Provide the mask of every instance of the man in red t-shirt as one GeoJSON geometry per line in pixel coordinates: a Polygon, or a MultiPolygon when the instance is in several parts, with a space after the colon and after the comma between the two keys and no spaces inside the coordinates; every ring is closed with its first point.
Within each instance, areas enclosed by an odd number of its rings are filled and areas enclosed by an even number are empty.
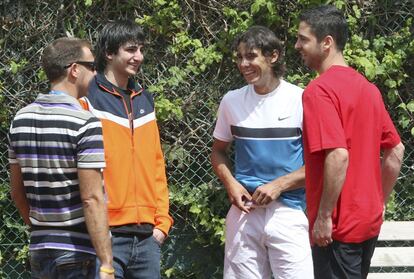
{"type": "Polygon", "coordinates": [[[347,40],[348,29],[346,21],[341,12],[333,6],[325,5],[307,11],[301,14],[297,40],[295,47],[301,54],[305,64],[319,73],[319,77],[311,82],[303,93],[304,119],[304,145],[306,169],[306,196],[314,265],[315,278],[365,278],[368,273],[370,262],[383,219],[383,211],[399,173],[404,151],[400,138],[386,110],[379,89],[346,64],[342,52],[347,40]]]}

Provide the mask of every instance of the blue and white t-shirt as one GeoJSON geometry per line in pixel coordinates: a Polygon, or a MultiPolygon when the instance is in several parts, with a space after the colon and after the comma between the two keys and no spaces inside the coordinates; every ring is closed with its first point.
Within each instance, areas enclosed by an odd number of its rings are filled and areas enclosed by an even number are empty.
{"type": "MultiPolygon", "coordinates": [[[[302,89],[281,79],[280,85],[273,91],[265,95],[256,94],[253,85],[248,85],[240,89],[229,91],[223,98],[220,104],[216,126],[213,135],[216,139],[226,142],[235,142],[235,178],[252,194],[256,188],[277,178],[295,171],[304,165],[302,138],[302,120],[303,116],[302,101],[302,89]]],[[[305,210],[305,195],[304,188],[281,193],[280,200],[290,207],[305,210]]]]}

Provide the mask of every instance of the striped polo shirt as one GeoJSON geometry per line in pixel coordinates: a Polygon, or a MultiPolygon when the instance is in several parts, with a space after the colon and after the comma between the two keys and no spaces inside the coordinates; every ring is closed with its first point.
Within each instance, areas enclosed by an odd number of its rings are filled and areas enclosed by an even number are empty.
{"type": "Polygon", "coordinates": [[[96,254],[87,232],[79,188],[77,168],[98,169],[105,167],[101,122],[89,112],[82,109],[77,99],[63,93],[52,91],[57,94],[40,94],[35,101],[19,111],[12,122],[9,134],[9,164],[20,164],[22,172],[26,194],[30,207],[30,217],[32,228],[29,250],[56,249],[85,252],[96,254]]]}

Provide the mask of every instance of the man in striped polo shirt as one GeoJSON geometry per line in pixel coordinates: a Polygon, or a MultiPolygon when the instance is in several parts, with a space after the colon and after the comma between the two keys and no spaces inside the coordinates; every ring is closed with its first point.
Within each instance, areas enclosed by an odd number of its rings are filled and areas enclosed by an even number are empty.
{"type": "Polygon", "coordinates": [[[45,48],[42,59],[42,66],[51,84],[50,94],[39,94],[35,101],[22,109],[17,113],[11,125],[9,135],[9,154],[11,185],[11,195],[25,223],[31,227],[30,254],[31,274],[32,278],[94,278],[96,274],[96,254],[101,262],[99,274],[101,278],[114,278],[112,264],[112,254],[102,182],[101,171],[105,166],[101,122],[89,112],[83,110],[76,99],[86,94],[88,84],[95,73],[94,57],[87,41],[75,38],[61,38],[54,41],[45,48]]]}

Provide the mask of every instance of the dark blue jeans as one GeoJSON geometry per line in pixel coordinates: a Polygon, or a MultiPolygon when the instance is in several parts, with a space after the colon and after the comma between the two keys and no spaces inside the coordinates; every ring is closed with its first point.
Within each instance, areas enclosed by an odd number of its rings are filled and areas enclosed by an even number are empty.
{"type": "Polygon", "coordinates": [[[92,279],[96,277],[96,256],[88,253],[50,249],[41,249],[43,250],[30,251],[31,278],[34,279],[92,279]]]}
{"type": "Polygon", "coordinates": [[[157,279],[161,278],[160,273],[160,243],[152,236],[146,237],[130,236],[118,234],[112,234],[113,265],[115,270],[115,278],[120,279],[157,279]]]}

